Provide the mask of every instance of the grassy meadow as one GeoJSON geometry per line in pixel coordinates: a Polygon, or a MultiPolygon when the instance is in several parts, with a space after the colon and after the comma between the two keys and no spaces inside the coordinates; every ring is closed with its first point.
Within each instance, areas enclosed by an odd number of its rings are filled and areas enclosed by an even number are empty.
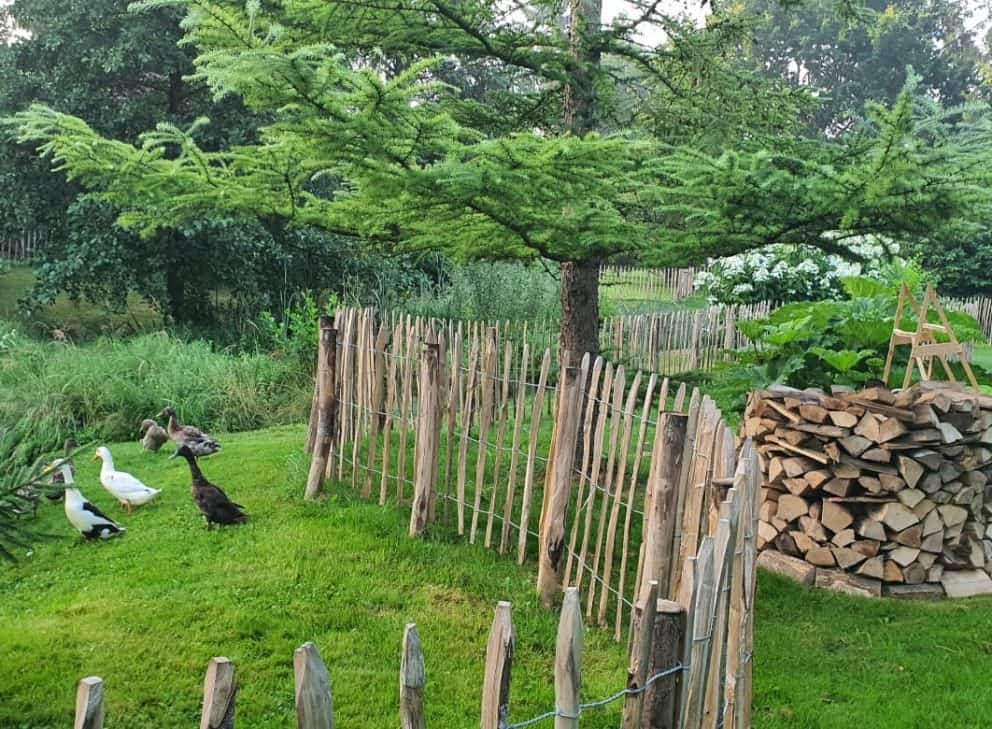
{"type": "MultiPolygon", "coordinates": [[[[36,729],[70,725],[76,679],[96,673],[106,680],[108,727],[178,727],[194,726],[200,711],[203,672],[210,657],[223,654],[237,663],[240,678],[239,717],[250,727],[293,726],[292,650],[307,639],[317,643],[331,672],[339,724],[370,729],[397,725],[397,674],[403,625],[417,622],[427,655],[427,725],[465,728],[477,725],[485,644],[496,601],[512,600],[518,637],[510,720],[525,719],[553,706],[552,667],[557,616],[542,609],[535,598],[533,564],[522,568],[484,548],[465,544],[442,528],[424,542],[407,539],[408,510],[359,501],[346,486],[333,486],[328,499],[310,504],[301,498],[306,475],[302,426],[223,435],[224,452],[202,462],[205,473],[247,507],[253,521],[244,527],[208,531],[190,499],[186,464],[142,451],[135,441],[111,446],[118,466],[165,490],[158,501],[126,518],[98,483],[98,465],[81,456],[77,481],[87,496],[130,529],[120,540],[88,545],[74,535],[58,505],[42,505],[42,528],[52,535],[14,565],[0,565],[0,685],[4,686],[0,726],[36,729]]],[[[881,729],[932,726],[979,727],[992,709],[992,686],[985,680],[992,651],[992,600],[931,603],[872,601],[804,589],[772,575],[760,576],[755,663],[755,726],[761,729],[853,729],[868,721],[881,729]]],[[[583,697],[590,699],[609,695],[625,683],[625,651],[600,630],[587,630],[583,697]]],[[[616,727],[620,712],[616,705],[584,716],[583,727],[616,727]]]]}

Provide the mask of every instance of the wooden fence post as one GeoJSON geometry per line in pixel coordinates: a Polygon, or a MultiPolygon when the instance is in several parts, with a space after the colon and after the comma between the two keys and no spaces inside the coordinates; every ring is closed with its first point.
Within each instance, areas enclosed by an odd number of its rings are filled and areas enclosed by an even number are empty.
{"type": "Polygon", "coordinates": [[[235,725],[236,695],[238,688],[235,666],[227,657],[214,657],[209,663],[204,682],[204,697],[200,725],[200,729],[232,729],[235,725]]]}
{"type": "Polygon", "coordinates": [[[634,637],[628,673],[627,689],[635,693],[628,695],[625,701],[621,727],[625,729],[641,729],[643,709],[646,692],[645,682],[648,678],[652,660],[652,643],[654,630],[655,614],[657,607],[658,581],[650,581],[646,594],[636,603],[634,610],[634,637]]]}
{"type": "Polygon", "coordinates": [[[635,594],[644,596],[651,581],[667,587],[671,578],[673,560],[677,554],[674,543],[674,538],[676,523],[681,517],[677,510],[679,481],[683,466],[688,417],[684,415],[666,412],[661,415],[656,431],[645,498],[645,561],[642,569],[641,582],[635,594]]]}
{"type": "Polygon", "coordinates": [[[441,418],[441,395],[439,377],[439,346],[430,332],[429,339],[425,344],[424,356],[420,374],[418,423],[415,444],[415,479],[409,531],[411,537],[420,537],[430,524],[439,467],[439,438],[441,418]]]}
{"type": "Polygon", "coordinates": [[[581,667],[583,648],[583,629],[579,590],[576,586],[566,590],[561,612],[556,644],[555,681],[556,706],[559,713],[555,720],[555,729],[577,729],[579,725],[581,678],[581,667]]]}
{"type": "MultiPolygon", "coordinates": [[[[673,601],[659,599],[657,605],[652,643],[651,676],[672,669],[681,661],[685,651],[686,612],[681,604],[673,601]]],[[[679,729],[678,719],[681,714],[680,702],[683,678],[683,671],[678,671],[670,676],[657,681],[649,687],[645,702],[645,710],[642,720],[642,728],[647,729],[679,729]]]]}
{"type": "Polygon", "coordinates": [[[298,729],[333,729],[334,725],[332,696],[329,673],[315,645],[310,641],[294,651],[295,698],[298,729]]]}
{"type": "Polygon", "coordinates": [[[512,664],[515,642],[511,603],[502,601],[497,605],[487,647],[481,711],[481,729],[499,729],[508,712],[512,664]]]}
{"type": "Polygon", "coordinates": [[[104,689],[102,679],[96,676],[90,676],[79,681],[77,692],[74,729],[102,729],[104,720],[104,707],[103,703],[104,689]]]}
{"type": "Polygon", "coordinates": [[[424,657],[418,632],[415,624],[411,623],[407,625],[404,633],[400,677],[400,709],[402,729],[425,729],[424,706],[424,694],[426,679],[424,657]]]}
{"type": "Polygon", "coordinates": [[[333,450],[336,434],[337,399],[336,388],[337,332],[333,327],[333,318],[321,316],[320,321],[320,338],[318,350],[318,388],[317,407],[318,411],[315,442],[307,482],[305,495],[306,499],[314,499],[323,492],[325,474],[329,460],[333,461],[333,450]]]}
{"type": "MultiPolygon", "coordinates": [[[[569,505],[573,469],[584,382],[578,367],[566,367],[559,388],[554,427],[540,523],[538,591],[545,605],[550,606],[561,587],[567,512],[569,505]]],[[[572,361],[571,353],[567,351],[563,354],[563,362],[572,361]]]]}

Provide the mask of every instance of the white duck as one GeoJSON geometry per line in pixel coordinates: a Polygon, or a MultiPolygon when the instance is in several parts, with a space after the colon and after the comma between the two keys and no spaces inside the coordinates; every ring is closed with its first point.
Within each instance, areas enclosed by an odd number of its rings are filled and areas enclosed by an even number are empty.
{"type": "Polygon", "coordinates": [[[71,469],[69,463],[64,461],[58,466],[64,480],[65,488],[65,502],[64,507],[67,519],[80,533],[85,539],[109,539],[124,533],[126,529],[107,517],[94,505],[83,497],[80,491],[74,485],[71,469]]]}
{"type": "Polygon", "coordinates": [[[128,473],[115,470],[111,453],[106,447],[99,447],[93,457],[93,460],[102,460],[100,480],[105,489],[113,495],[131,514],[133,506],[140,506],[150,502],[160,494],[161,490],[148,487],[134,476],[128,473]]]}

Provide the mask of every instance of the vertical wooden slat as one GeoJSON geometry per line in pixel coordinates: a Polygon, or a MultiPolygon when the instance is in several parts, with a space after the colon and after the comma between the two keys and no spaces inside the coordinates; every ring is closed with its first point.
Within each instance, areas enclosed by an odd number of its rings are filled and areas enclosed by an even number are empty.
{"type": "Polygon", "coordinates": [[[648,678],[652,657],[652,645],[655,617],[658,599],[658,582],[652,581],[647,592],[637,602],[634,609],[634,622],[633,641],[626,689],[632,693],[627,696],[624,706],[621,725],[621,729],[641,729],[646,688],[645,683],[648,678]]]}
{"type": "Polygon", "coordinates": [[[416,624],[410,623],[405,627],[401,658],[400,681],[400,705],[401,729],[425,729],[424,704],[424,697],[426,678],[424,656],[416,624]]]}
{"type": "Polygon", "coordinates": [[[471,428],[474,392],[478,371],[478,351],[477,344],[473,343],[469,361],[469,370],[465,398],[465,402],[462,413],[462,429],[459,455],[456,498],[458,535],[464,535],[465,529],[466,487],[469,434],[471,428]]]}
{"type": "Polygon", "coordinates": [[[329,673],[315,645],[310,641],[294,651],[295,699],[298,729],[333,729],[334,723],[332,694],[329,673]]]}
{"type": "Polygon", "coordinates": [[[526,551],[530,520],[531,505],[533,498],[536,458],[541,426],[541,417],[545,395],[546,385],[550,369],[551,351],[549,347],[544,352],[539,379],[532,407],[530,435],[527,460],[521,505],[518,541],[518,563],[522,565],[526,557],[526,551]]]}
{"type": "Polygon", "coordinates": [[[555,675],[555,688],[556,704],[559,714],[555,719],[555,729],[578,729],[579,723],[581,680],[581,670],[583,647],[583,630],[579,591],[577,587],[568,587],[562,605],[556,644],[555,675]]]}
{"type": "MultiPolygon", "coordinates": [[[[565,584],[573,584],[573,565],[575,561],[577,540],[584,504],[583,500],[586,483],[590,480],[589,466],[593,449],[592,445],[593,427],[597,406],[599,378],[603,368],[604,361],[602,357],[598,355],[593,363],[586,390],[586,405],[582,436],[582,461],[577,489],[576,506],[570,538],[565,571],[565,584]]],[[[581,577],[582,568],[579,564],[578,569],[581,577]]]]}
{"type": "Polygon", "coordinates": [[[489,506],[484,544],[487,548],[491,547],[494,518],[496,514],[498,496],[501,479],[501,467],[504,447],[509,401],[509,388],[511,376],[512,356],[512,344],[508,338],[505,344],[505,350],[500,393],[499,397],[496,403],[497,423],[497,433],[495,445],[495,460],[493,468],[492,488],[489,506]]]}
{"type": "MultiPolygon", "coordinates": [[[[623,414],[623,433],[613,489],[613,501],[607,529],[604,557],[603,579],[604,587],[600,592],[600,598],[597,616],[597,623],[602,626],[606,626],[606,617],[609,594],[607,587],[611,584],[613,574],[614,556],[620,510],[623,500],[624,486],[632,427],[633,414],[642,374],[637,372],[629,390],[623,414]]],[[[622,589],[618,589],[617,595],[622,597],[622,589]]]]}
{"type": "MultiPolygon", "coordinates": [[[[605,427],[609,412],[606,402],[606,395],[613,389],[613,364],[607,362],[600,392],[603,396],[597,407],[595,430],[591,446],[592,450],[588,476],[589,480],[589,492],[584,506],[584,521],[581,544],[577,560],[577,572],[572,584],[581,588],[585,572],[589,572],[592,580],[592,572],[588,559],[588,550],[597,496],[597,482],[601,465],[605,427]]],[[[578,507],[576,513],[576,521],[579,517],[578,507]]]]}
{"type": "Polygon", "coordinates": [[[693,562],[693,575],[691,605],[687,618],[686,656],[682,663],[691,667],[682,691],[682,701],[683,729],[700,729],[702,721],[702,704],[712,637],[708,632],[716,597],[716,587],[714,569],[714,543],[708,535],[702,541],[693,562]]]}
{"type": "Polygon", "coordinates": [[[498,357],[496,346],[496,329],[490,328],[487,332],[480,383],[481,387],[481,408],[479,414],[479,429],[472,517],[469,538],[470,543],[474,544],[476,540],[485,480],[485,472],[489,442],[489,434],[493,418],[494,394],[496,383],[496,372],[498,357]]]}
{"type": "MultiPolygon", "coordinates": [[[[457,417],[461,403],[461,385],[463,378],[461,368],[463,349],[462,324],[459,320],[457,332],[454,336],[451,361],[451,374],[449,378],[449,388],[447,404],[447,422],[444,519],[446,526],[448,522],[449,504],[452,487],[452,468],[455,445],[457,424],[457,417]]],[[[444,361],[441,366],[447,366],[444,361]]]]}
{"type": "Polygon", "coordinates": [[[694,461],[693,457],[695,446],[696,434],[699,427],[701,408],[700,404],[701,398],[698,388],[694,388],[689,402],[685,441],[681,471],[678,486],[678,496],[676,502],[676,520],[672,554],[675,560],[672,565],[671,576],[667,592],[668,596],[677,599],[680,574],[686,563],[678,556],[681,550],[683,522],[681,517],[683,513],[690,480],[690,472],[694,461]]]}
{"type": "Polygon", "coordinates": [[[385,323],[381,323],[376,337],[370,370],[371,384],[371,396],[370,427],[368,439],[368,451],[365,478],[362,491],[362,497],[367,498],[371,497],[372,479],[378,454],[377,449],[384,418],[384,395],[386,384],[386,364],[385,349],[389,334],[389,330],[385,323]]]}
{"type": "Polygon", "coordinates": [[[77,689],[74,724],[74,729],[103,729],[104,719],[104,688],[102,679],[96,676],[90,676],[80,680],[77,689]]]}
{"type": "Polygon", "coordinates": [[[511,453],[507,491],[504,507],[499,553],[505,554],[508,548],[518,469],[528,383],[527,379],[529,362],[529,344],[524,340],[518,373],[516,400],[514,408],[514,423],[511,444],[511,453]]]}
{"type": "Polygon", "coordinates": [[[414,492],[409,531],[410,537],[420,537],[429,526],[435,494],[439,463],[439,440],[441,409],[441,399],[439,345],[435,342],[433,332],[429,331],[425,344],[420,376],[419,405],[415,443],[415,475],[414,492]]]}
{"type": "Polygon", "coordinates": [[[487,646],[481,710],[481,729],[501,729],[508,714],[512,673],[512,666],[515,644],[515,634],[512,618],[512,608],[510,602],[500,602],[497,606],[487,646]]]}
{"type": "MultiPolygon", "coordinates": [[[[685,651],[686,610],[679,602],[658,599],[652,647],[651,675],[655,675],[673,669],[682,661],[685,651]]],[[[651,685],[646,693],[643,723],[644,729],[680,729],[682,683],[685,677],[684,671],[677,671],[651,685]]]]}
{"type": "Polygon", "coordinates": [[[238,686],[235,665],[226,657],[217,657],[210,660],[204,682],[204,697],[201,715],[200,729],[233,729],[235,725],[236,701],[238,686]]]}
{"type": "Polygon", "coordinates": [[[388,360],[386,388],[386,413],[383,428],[383,444],[379,504],[384,506],[388,497],[388,484],[390,473],[392,449],[391,436],[398,403],[398,384],[396,379],[399,359],[396,349],[400,346],[401,328],[397,325],[393,327],[391,350],[388,360]]]}
{"type": "Polygon", "coordinates": [[[405,348],[401,371],[402,375],[402,386],[400,416],[400,426],[397,465],[397,504],[403,505],[404,501],[405,482],[407,478],[406,469],[407,447],[410,421],[412,414],[414,366],[414,350],[418,340],[415,324],[408,321],[405,333],[405,348]]]}
{"type": "MultiPolygon", "coordinates": [[[[545,490],[540,521],[540,546],[538,569],[538,592],[546,605],[550,605],[561,587],[567,513],[569,503],[580,409],[584,384],[579,368],[566,366],[559,387],[559,396],[552,439],[549,468],[545,481],[545,490]]],[[[566,363],[574,360],[574,354],[566,350],[561,360],[566,363]]]]}
{"type": "MultiPolygon", "coordinates": [[[[616,641],[620,641],[622,636],[622,625],[625,587],[628,565],[628,555],[633,512],[633,504],[639,478],[644,445],[652,406],[652,397],[657,381],[657,374],[651,373],[645,394],[634,458],[626,503],[622,544],[621,562],[619,570],[619,579],[614,636],[616,641]]],[[[663,392],[667,390],[667,377],[663,383],[663,392]]],[[[634,588],[635,594],[639,586],[635,581],[634,588]]]]}
{"type": "Polygon", "coordinates": [[[336,374],[337,366],[337,332],[330,317],[320,317],[320,338],[318,348],[318,358],[319,362],[317,375],[318,389],[317,424],[310,468],[305,491],[305,498],[314,499],[323,492],[325,474],[329,465],[334,459],[333,449],[336,436],[337,408],[336,374]]]}
{"type": "Polygon", "coordinates": [[[591,578],[588,586],[586,615],[591,618],[598,586],[605,595],[608,583],[602,579],[601,559],[607,521],[607,516],[613,495],[613,481],[617,444],[618,444],[625,383],[624,367],[618,366],[614,376],[612,394],[609,404],[610,416],[610,439],[606,469],[600,508],[599,522],[596,537],[595,551],[592,560],[591,578]]]}

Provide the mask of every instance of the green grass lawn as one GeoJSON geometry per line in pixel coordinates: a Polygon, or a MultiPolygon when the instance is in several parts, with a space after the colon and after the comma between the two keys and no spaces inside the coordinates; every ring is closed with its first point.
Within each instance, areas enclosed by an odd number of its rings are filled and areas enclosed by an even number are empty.
{"type": "MultiPolygon", "coordinates": [[[[59,506],[42,505],[43,528],[55,535],[14,566],[0,566],[0,727],[38,728],[70,725],[76,680],[92,673],[105,678],[108,727],[189,727],[198,720],[204,671],[210,656],[226,655],[237,663],[240,678],[239,719],[250,728],[293,726],[292,650],[308,639],[318,644],[331,671],[340,726],[377,728],[397,725],[397,677],[403,625],[417,621],[427,657],[427,725],[444,728],[477,726],[485,644],[495,602],[506,598],[514,602],[518,652],[513,675],[511,720],[526,719],[553,706],[552,670],[556,616],[543,610],[535,599],[533,565],[522,568],[480,546],[470,546],[443,532],[423,542],[407,539],[408,510],[360,502],[344,487],[336,487],[327,501],[309,504],[301,499],[307,462],[301,451],[305,430],[293,427],[224,436],[224,452],[202,463],[207,475],[247,507],[254,520],[244,527],[207,531],[189,496],[186,464],[142,452],[136,442],[111,446],[119,466],[166,490],[157,502],[121,519],[129,534],[109,543],[85,544],[74,536],[59,506]]],[[[755,676],[755,726],[760,729],[892,727],[980,727],[992,711],[992,600],[932,603],[870,601],[803,589],[770,575],[762,575],[759,587],[755,676]]],[[[609,695],[625,683],[625,653],[604,632],[587,631],[583,695],[586,700],[609,695]]],[[[97,481],[97,464],[80,457],[78,483],[88,497],[111,514],[120,513],[97,481]]],[[[584,715],[583,728],[616,727],[620,719],[618,705],[584,715]]]]}
{"type": "MultiPolygon", "coordinates": [[[[224,655],[235,661],[240,674],[239,719],[251,728],[294,726],[292,651],[307,639],[316,642],[332,674],[337,718],[342,727],[398,726],[397,698],[400,644],[405,623],[417,622],[427,658],[427,723],[437,727],[469,727],[478,725],[484,653],[494,606],[502,598],[514,602],[517,644],[511,719],[525,719],[553,707],[552,669],[557,618],[537,604],[533,572],[480,547],[456,544],[444,537],[417,542],[407,538],[409,512],[357,501],[343,487],[321,504],[302,501],[307,462],[301,453],[306,431],[298,427],[224,436],[224,452],[202,463],[207,475],[247,508],[254,520],[244,527],[207,531],[189,495],[186,463],[142,452],[136,442],[112,446],[118,466],[165,490],[157,502],[120,519],[130,530],[120,540],[88,545],[74,536],[60,508],[43,504],[43,526],[58,538],[42,544],[15,567],[0,566],[1,727],[70,726],[76,680],[92,673],[105,678],[108,727],[193,727],[199,716],[204,671],[211,656],[224,655]]],[[[624,652],[605,632],[590,630],[586,639],[585,696],[598,699],[621,688],[626,678],[624,652]]],[[[111,515],[120,513],[97,481],[98,465],[80,457],[77,481],[87,496],[111,515]]],[[[614,727],[619,721],[619,705],[589,716],[589,727],[614,727]]]]}
{"type": "Polygon", "coordinates": [[[131,333],[161,326],[162,320],[160,315],[138,297],[130,296],[127,313],[109,313],[102,307],[83,302],[74,302],[65,296],[60,296],[49,306],[43,308],[30,319],[25,319],[18,310],[18,300],[27,294],[34,284],[34,274],[30,266],[17,265],[4,272],[0,268],[0,318],[18,322],[30,329],[32,333],[43,336],[49,336],[54,329],[61,329],[74,339],[105,333],[131,333]]]}

